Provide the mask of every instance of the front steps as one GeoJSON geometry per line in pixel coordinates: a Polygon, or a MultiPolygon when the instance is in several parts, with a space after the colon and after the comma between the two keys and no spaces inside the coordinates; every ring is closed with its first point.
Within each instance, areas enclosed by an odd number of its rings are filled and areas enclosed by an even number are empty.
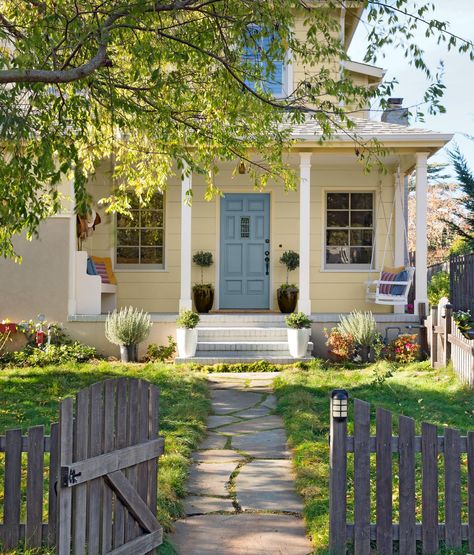
{"type": "Polygon", "coordinates": [[[200,324],[198,328],[198,343],[196,356],[189,359],[176,358],[175,363],[190,363],[211,365],[221,363],[233,364],[238,363],[250,363],[261,360],[265,360],[274,364],[290,364],[299,360],[304,361],[312,359],[313,343],[309,342],[306,356],[301,359],[295,359],[291,357],[288,350],[287,333],[283,315],[253,314],[242,314],[236,315],[221,314],[217,315],[202,315],[200,324]]]}

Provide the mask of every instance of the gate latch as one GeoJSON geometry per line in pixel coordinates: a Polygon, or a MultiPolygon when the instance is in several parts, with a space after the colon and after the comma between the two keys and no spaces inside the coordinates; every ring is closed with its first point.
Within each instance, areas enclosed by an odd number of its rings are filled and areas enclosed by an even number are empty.
{"type": "Polygon", "coordinates": [[[81,472],[77,472],[74,468],[67,467],[63,467],[62,470],[62,486],[64,487],[68,487],[76,484],[77,482],[77,478],[83,474],[81,472]]]}

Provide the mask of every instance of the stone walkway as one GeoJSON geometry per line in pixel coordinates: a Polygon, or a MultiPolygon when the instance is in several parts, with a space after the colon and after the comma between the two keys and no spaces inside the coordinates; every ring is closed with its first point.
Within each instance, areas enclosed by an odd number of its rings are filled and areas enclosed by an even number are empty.
{"type": "Polygon", "coordinates": [[[294,478],[282,420],[274,411],[276,401],[271,389],[271,383],[276,374],[264,373],[227,374],[212,374],[209,379],[210,383],[213,412],[208,421],[208,435],[194,456],[194,464],[191,469],[187,488],[188,496],[185,502],[186,517],[178,521],[170,539],[180,555],[265,555],[269,554],[306,555],[312,552],[311,542],[307,539],[301,513],[304,505],[294,489],[294,478]]]}

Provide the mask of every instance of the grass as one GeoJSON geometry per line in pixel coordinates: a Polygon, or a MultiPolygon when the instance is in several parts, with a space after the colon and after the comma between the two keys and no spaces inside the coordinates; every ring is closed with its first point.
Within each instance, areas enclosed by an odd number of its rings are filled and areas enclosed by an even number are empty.
{"type": "MultiPolygon", "coordinates": [[[[181,500],[185,493],[185,484],[191,454],[205,433],[207,416],[210,410],[207,387],[204,374],[164,364],[128,365],[103,362],[92,364],[68,364],[61,368],[54,366],[42,368],[11,368],[0,370],[0,435],[10,428],[22,428],[23,432],[31,425],[44,424],[49,433],[49,424],[57,420],[59,401],[64,398],[95,382],[115,377],[132,377],[146,379],[160,387],[160,433],[165,439],[165,453],[160,459],[158,478],[158,518],[166,530],[170,529],[172,521],[182,515],[182,505],[181,500]]],[[[3,501],[3,455],[0,454],[0,505],[3,501]]],[[[172,547],[166,543],[161,552],[165,554],[173,553],[172,547]]]]}
{"type": "MultiPolygon", "coordinates": [[[[441,427],[446,426],[458,428],[463,434],[474,427],[474,405],[472,391],[463,387],[450,369],[432,370],[427,363],[418,363],[398,368],[391,377],[383,378],[389,367],[382,364],[378,368],[374,366],[349,368],[315,362],[306,369],[285,370],[275,381],[276,394],[278,399],[278,410],[283,417],[291,445],[294,450],[294,460],[297,476],[296,486],[304,500],[304,514],[308,530],[315,547],[315,554],[327,553],[328,521],[329,395],[333,388],[344,388],[348,390],[351,398],[359,398],[371,403],[373,415],[377,405],[394,412],[394,433],[397,433],[396,416],[401,414],[414,418],[419,434],[421,422],[428,421],[441,427]]],[[[463,513],[466,509],[465,464],[463,464],[463,513]]],[[[440,486],[440,515],[443,515],[443,485],[441,481],[440,486]]],[[[394,516],[397,517],[397,489],[394,484],[394,516]]],[[[348,425],[350,435],[353,431],[351,414],[348,425]]],[[[351,490],[351,471],[349,470],[349,498],[351,490]]],[[[349,499],[349,519],[351,519],[352,504],[349,499]]],[[[397,476],[396,457],[394,463],[394,476],[397,476]]],[[[418,491],[417,507],[420,508],[418,491]]],[[[351,468],[351,460],[349,456],[349,469],[351,468]]],[[[419,459],[417,465],[419,474],[419,459]]]]}

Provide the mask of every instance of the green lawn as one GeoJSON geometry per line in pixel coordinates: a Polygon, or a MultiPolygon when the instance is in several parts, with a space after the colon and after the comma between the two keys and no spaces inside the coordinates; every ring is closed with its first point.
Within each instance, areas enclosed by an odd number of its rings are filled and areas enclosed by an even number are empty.
{"type": "MultiPolygon", "coordinates": [[[[158,512],[160,521],[167,530],[175,518],[181,516],[181,499],[185,492],[185,482],[191,454],[203,436],[210,405],[204,374],[164,364],[129,365],[102,362],[95,364],[70,364],[60,369],[54,366],[43,368],[8,368],[0,371],[0,435],[7,429],[21,427],[24,433],[29,425],[45,424],[49,432],[49,422],[57,421],[58,403],[62,399],[97,381],[122,376],[147,379],[160,387],[160,434],[165,437],[165,454],[160,458],[159,473],[158,512]]],[[[0,454],[0,506],[3,501],[3,454],[0,454]]]]}
{"type": "MultiPolygon", "coordinates": [[[[396,415],[403,414],[416,419],[418,434],[422,420],[442,426],[456,427],[464,433],[470,429],[474,429],[474,397],[472,392],[463,387],[450,370],[432,370],[427,363],[419,363],[406,366],[395,371],[393,376],[376,384],[374,367],[349,369],[316,362],[307,370],[296,369],[284,371],[275,381],[278,409],[284,419],[291,445],[294,449],[295,464],[297,473],[297,489],[304,498],[306,524],[318,554],[326,553],[328,533],[328,472],[329,394],[333,388],[346,388],[352,398],[359,398],[372,404],[373,413],[376,406],[382,406],[394,412],[394,433],[396,433],[396,415]]],[[[443,514],[443,486],[440,480],[440,514],[443,514]]],[[[394,516],[397,517],[397,492],[395,483],[394,492],[394,516]]],[[[377,374],[384,374],[388,367],[382,364],[377,374]]],[[[349,422],[349,433],[352,433],[352,418],[349,422]]],[[[349,500],[349,517],[350,521],[352,506],[349,500]]],[[[349,474],[349,492],[352,484],[349,474]]],[[[464,495],[464,512],[466,508],[466,499],[464,495]]],[[[394,474],[396,477],[396,461],[394,474]]]]}

